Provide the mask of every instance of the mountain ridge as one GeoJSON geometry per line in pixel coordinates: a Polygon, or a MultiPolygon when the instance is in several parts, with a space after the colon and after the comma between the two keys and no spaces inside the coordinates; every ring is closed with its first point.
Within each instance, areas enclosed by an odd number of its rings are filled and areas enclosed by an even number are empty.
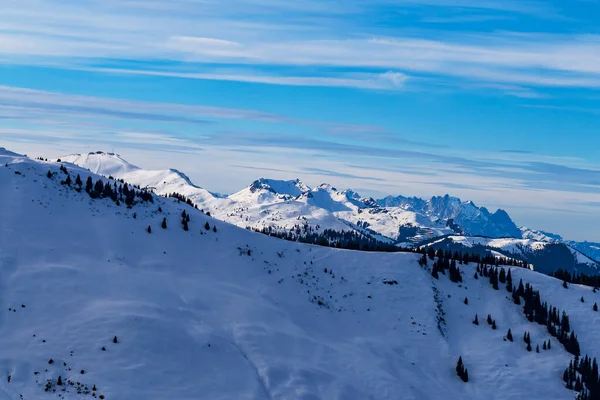
{"type": "Polygon", "coordinates": [[[381,199],[366,198],[351,189],[341,190],[326,182],[312,189],[299,179],[283,180],[260,178],[241,190],[225,197],[218,196],[195,184],[184,174],[177,170],[157,171],[144,170],[129,163],[119,156],[112,153],[92,152],[85,156],[79,154],[61,157],[62,161],[70,162],[106,175],[114,175],[144,187],[152,187],[158,194],[167,195],[176,192],[185,195],[200,208],[209,212],[215,217],[242,227],[262,230],[266,228],[285,231],[293,229],[314,230],[330,229],[344,231],[371,232],[380,239],[413,246],[428,240],[450,235],[482,236],[492,238],[534,239],[539,242],[560,242],[594,260],[600,257],[600,245],[588,242],[567,241],[558,235],[517,226],[505,210],[499,209],[492,213],[485,207],[480,207],[471,201],[464,201],[448,194],[424,199],[416,197],[388,196],[381,199]]]}

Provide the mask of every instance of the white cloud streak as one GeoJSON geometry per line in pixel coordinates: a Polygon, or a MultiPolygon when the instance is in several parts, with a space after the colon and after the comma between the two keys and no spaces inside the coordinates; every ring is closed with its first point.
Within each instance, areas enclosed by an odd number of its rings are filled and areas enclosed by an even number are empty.
{"type": "MultiPolygon", "coordinates": [[[[600,88],[600,35],[557,35],[510,32],[476,33],[452,33],[440,31],[421,31],[416,35],[399,29],[392,35],[374,27],[365,27],[353,22],[353,16],[377,6],[395,9],[428,6],[544,15],[555,12],[539,2],[486,1],[398,0],[378,0],[367,5],[356,0],[342,3],[309,1],[298,4],[276,0],[239,0],[226,4],[214,1],[173,1],[168,3],[153,1],[122,1],[110,0],[85,4],[55,0],[5,0],[0,18],[0,52],[5,63],[52,64],[64,67],[94,67],[106,60],[173,61],[187,65],[186,72],[171,67],[160,70],[146,67],[136,70],[119,66],[120,72],[155,74],[201,79],[231,80],[282,85],[333,86],[385,90],[401,88],[408,75],[430,78],[548,87],[600,88]],[[328,69],[350,68],[362,70],[364,77],[352,77],[338,70],[336,74],[274,74],[259,69],[280,66],[328,69]],[[205,63],[255,67],[256,73],[225,74],[206,70],[205,63]],[[384,72],[392,70],[393,80],[384,72]],[[342,16],[340,10],[348,11],[342,16]]],[[[534,97],[523,91],[507,94],[534,97]]]]}

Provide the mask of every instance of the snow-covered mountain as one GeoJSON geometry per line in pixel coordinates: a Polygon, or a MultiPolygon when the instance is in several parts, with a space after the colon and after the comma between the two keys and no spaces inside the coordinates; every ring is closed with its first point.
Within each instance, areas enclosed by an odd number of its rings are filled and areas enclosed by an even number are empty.
{"type": "MultiPolygon", "coordinates": [[[[134,189],[71,164],[33,160],[0,149],[0,307],[4,313],[0,320],[0,367],[6,377],[0,380],[0,395],[6,399],[165,399],[425,399],[574,399],[574,392],[566,388],[561,376],[572,358],[544,326],[530,322],[504,289],[494,290],[486,278],[475,272],[476,264],[460,265],[463,283],[452,283],[445,274],[434,280],[430,265],[419,266],[417,254],[349,251],[279,240],[221,222],[175,199],[151,196],[151,200],[135,192],[129,207],[126,198],[134,189]],[[469,380],[466,384],[455,375],[459,355],[468,370],[469,380]],[[114,199],[93,193],[95,189],[110,186],[114,199]],[[530,332],[532,351],[528,351],[521,338],[530,332]],[[89,194],[85,189],[88,176],[95,184],[89,194]],[[487,314],[494,320],[494,329],[485,322],[487,314]],[[541,348],[548,340],[553,344],[548,351],[541,348]],[[509,328],[515,341],[506,339],[509,328]],[[481,324],[471,323],[476,314],[481,324]]],[[[521,279],[539,291],[541,299],[567,313],[583,354],[600,355],[600,319],[591,307],[600,300],[592,288],[574,285],[565,290],[560,281],[532,271],[513,267],[510,272],[516,286],[521,279]]]]}
{"type": "Polygon", "coordinates": [[[560,269],[578,273],[584,273],[588,275],[600,275],[600,263],[590,258],[581,252],[559,241],[548,241],[532,239],[472,237],[450,235],[421,243],[425,247],[441,248],[445,250],[467,252],[479,254],[492,254],[499,257],[506,257],[528,262],[537,271],[544,273],[553,273],[560,269]]]}
{"type": "MultiPolygon", "coordinates": [[[[558,235],[526,228],[519,228],[505,211],[500,209],[493,213],[468,201],[449,196],[435,196],[428,200],[413,197],[391,196],[378,200],[363,197],[351,190],[340,190],[328,184],[323,184],[315,188],[311,188],[298,179],[289,181],[260,178],[238,192],[225,197],[216,195],[203,188],[192,183],[186,175],[176,170],[145,170],[131,164],[116,154],[99,152],[84,155],[78,154],[61,157],[61,161],[72,163],[96,173],[121,179],[151,190],[160,195],[168,195],[175,192],[184,195],[200,208],[208,212],[214,217],[241,227],[249,227],[256,230],[296,231],[300,234],[328,229],[343,232],[359,232],[381,241],[411,246],[450,235],[477,236],[492,238],[532,239],[521,243],[528,254],[537,254],[536,262],[542,270],[550,271],[556,268],[545,264],[558,260],[549,255],[541,256],[539,242],[553,243],[558,241],[569,248],[561,248],[562,253],[584,254],[595,260],[600,259],[600,245],[592,243],[565,241],[558,235]]],[[[576,270],[583,270],[570,262],[564,268],[576,270]]]]}
{"type": "Polygon", "coordinates": [[[359,226],[372,231],[391,240],[404,241],[416,241],[441,235],[455,233],[496,237],[520,235],[520,231],[504,211],[500,210],[492,214],[486,209],[450,196],[434,197],[427,201],[415,198],[396,197],[379,200],[362,197],[352,190],[339,190],[327,183],[312,189],[299,180],[283,181],[268,179],[259,179],[240,191],[223,199],[191,183],[187,177],[175,170],[159,171],[146,171],[128,163],[116,154],[97,152],[85,155],[79,154],[61,157],[62,161],[73,163],[96,173],[123,179],[143,187],[151,187],[159,194],[178,192],[188,197],[201,208],[208,210],[214,216],[240,226],[261,229],[267,226],[283,229],[290,229],[299,224],[308,224],[314,227],[342,230],[352,230],[359,226]]]}

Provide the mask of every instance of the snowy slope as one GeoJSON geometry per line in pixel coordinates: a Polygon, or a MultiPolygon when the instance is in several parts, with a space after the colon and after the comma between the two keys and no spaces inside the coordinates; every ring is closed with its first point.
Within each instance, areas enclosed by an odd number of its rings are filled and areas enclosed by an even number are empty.
{"type": "Polygon", "coordinates": [[[111,153],[96,152],[87,154],[74,154],[61,157],[60,161],[74,164],[89,170],[94,173],[119,179],[144,188],[148,188],[160,195],[166,196],[172,193],[179,193],[190,199],[201,208],[215,212],[229,208],[232,202],[213,194],[200,186],[194,185],[185,174],[175,169],[161,170],[145,170],[131,164],[126,161],[118,155],[111,153]]]}
{"type": "MultiPolygon", "coordinates": [[[[566,241],[558,235],[522,227],[518,228],[503,209],[491,214],[485,207],[478,207],[472,202],[449,196],[435,196],[428,200],[400,196],[381,199],[364,198],[350,190],[339,190],[327,183],[312,189],[299,180],[284,181],[261,178],[240,191],[227,197],[217,196],[205,189],[192,183],[184,173],[176,170],[145,170],[132,165],[116,154],[97,152],[84,155],[78,154],[61,157],[62,161],[72,163],[103,175],[123,179],[131,183],[154,190],[157,194],[166,195],[176,192],[184,195],[200,208],[211,213],[214,217],[241,227],[250,227],[257,230],[268,228],[278,231],[321,232],[325,229],[340,231],[357,231],[383,241],[400,243],[405,246],[449,235],[484,236],[493,238],[506,237],[529,239],[525,241],[511,241],[513,246],[517,244],[529,254],[540,251],[540,245],[531,245],[538,242],[554,243],[559,242],[568,246],[572,254],[577,260],[572,266],[563,251],[558,259],[564,268],[590,272],[586,265],[596,268],[598,264],[586,259],[600,260],[600,245],[595,243],[566,241]],[[585,265],[578,269],[576,264],[585,265]]],[[[542,270],[554,270],[557,266],[551,265],[556,259],[550,255],[542,256],[535,257],[542,270]]],[[[499,242],[490,246],[495,247],[499,242]]]]}
{"type": "Polygon", "coordinates": [[[106,176],[110,175],[144,187],[154,188],[157,193],[163,195],[174,192],[180,193],[191,199],[200,208],[211,212],[212,216],[241,226],[262,229],[266,226],[286,230],[302,225],[308,224],[314,229],[356,230],[358,225],[361,232],[365,227],[388,240],[404,241],[409,240],[414,242],[445,234],[457,233],[498,237],[521,234],[506,213],[501,210],[493,214],[468,202],[450,196],[434,197],[427,201],[415,198],[395,197],[376,201],[371,198],[364,198],[352,190],[339,190],[327,183],[312,189],[299,180],[285,181],[261,178],[240,191],[223,199],[193,184],[182,174],[176,170],[158,171],[147,171],[131,165],[117,155],[98,152],[87,155],[61,156],[61,160],[70,162],[106,176]]]}
{"type": "Polygon", "coordinates": [[[560,269],[592,275],[600,274],[600,264],[573,248],[563,243],[555,241],[551,242],[528,239],[471,237],[450,235],[442,238],[434,239],[421,244],[438,248],[449,249],[453,251],[474,251],[478,253],[495,252],[497,255],[527,261],[538,271],[545,273],[550,273],[560,269]]]}
{"type": "MultiPolygon", "coordinates": [[[[10,379],[0,379],[0,394],[6,399],[56,399],[56,394],[43,392],[46,379],[72,380],[97,389],[107,399],[427,399],[572,399],[574,393],[565,389],[560,378],[571,357],[555,342],[551,352],[527,352],[518,337],[527,329],[536,343],[549,338],[544,328],[527,322],[519,307],[506,300],[506,292],[492,290],[487,281],[473,279],[474,266],[462,266],[464,284],[453,284],[444,276],[434,281],[428,269],[419,267],[415,254],[346,251],[282,241],[224,224],[172,199],[155,198],[154,203],[135,204],[130,210],[107,199],[94,199],[60,183],[59,164],[34,161],[0,152],[0,283],[1,287],[0,342],[0,367],[10,379]],[[472,379],[466,385],[457,378],[453,367],[461,354],[472,379]],[[482,318],[491,312],[498,324],[498,329],[470,324],[475,312],[482,318]],[[182,209],[191,214],[190,231],[183,231],[180,223],[182,209]],[[509,326],[517,339],[513,343],[502,340],[509,326]],[[438,329],[439,312],[444,312],[445,323],[438,329]],[[205,222],[217,227],[217,232],[204,230],[205,222]],[[168,229],[159,228],[162,218],[167,217],[168,229]]],[[[561,282],[530,271],[513,269],[513,277],[532,282],[548,301],[568,311],[584,352],[599,354],[600,317],[590,309],[597,295],[587,288],[573,286],[562,290],[561,282]]],[[[72,386],[64,393],[66,399],[92,398],[76,394],[72,386]]],[[[86,178],[89,172],[68,166],[69,172],[86,178]]]]}

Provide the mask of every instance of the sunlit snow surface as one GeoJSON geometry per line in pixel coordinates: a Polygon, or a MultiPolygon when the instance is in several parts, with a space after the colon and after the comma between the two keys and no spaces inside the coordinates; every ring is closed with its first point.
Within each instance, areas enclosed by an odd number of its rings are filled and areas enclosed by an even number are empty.
{"type": "MultiPolygon", "coordinates": [[[[108,399],[573,399],[573,393],[564,388],[561,378],[570,358],[553,337],[551,351],[527,352],[521,335],[530,330],[533,346],[550,338],[542,326],[529,323],[504,289],[495,292],[484,278],[473,280],[474,265],[462,266],[464,284],[453,284],[443,274],[438,281],[417,264],[418,255],[407,253],[371,253],[332,249],[281,241],[217,221],[173,199],[155,198],[154,204],[136,204],[131,210],[108,199],[95,199],[60,184],[59,164],[40,162],[0,152],[0,368],[11,381],[0,379],[0,398],[49,399],[58,395],[44,392],[45,379],[68,379],[96,387],[108,399]],[[471,378],[467,385],[457,378],[454,368],[461,354],[471,378]],[[438,327],[434,287],[445,315],[444,337],[438,327]],[[182,209],[191,214],[190,231],[184,231],[180,223],[182,209]],[[490,313],[499,327],[493,331],[484,321],[490,313]],[[508,328],[514,333],[514,343],[502,340],[508,328]],[[217,232],[204,230],[205,222],[217,227],[217,232]],[[163,217],[167,217],[168,229],[159,227],[163,217]],[[398,285],[384,285],[383,280],[396,280],[398,285]],[[470,323],[477,312],[480,326],[470,323]],[[56,174],[47,179],[48,169],[56,174]],[[111,343],[116,334],[120,343],[111,343]]],[[[512,268],[513,280],[530,281],[546,301],[568,312],[584,353],[595,356],[599,349],[600,319],[591,307],[599,295],[584,287],[562,288],[561,282],[528,270],[512,268]]],[[[91,172],[68,165],[72,177],[79,173],[84,181],[91,172]]],[[[71,390],[60,394],[67,399],[91,398],[71,390]]]]}

